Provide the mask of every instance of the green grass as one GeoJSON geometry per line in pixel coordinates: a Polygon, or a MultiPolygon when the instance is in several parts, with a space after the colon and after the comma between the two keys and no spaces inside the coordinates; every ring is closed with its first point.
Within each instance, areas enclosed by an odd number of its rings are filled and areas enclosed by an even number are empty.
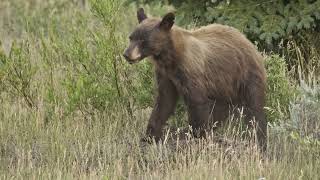
{"type": "MultiPolygon", "coordinates": [[[[1,0],[0,6],[0,38],[2,43],[0,69],[0,179],[209,179],[320,179],[320,145],[318,141],[304,136],[289,128],[275,124],[269,128],[269,141],[268,152],[262,156],[250,142],[240,139],[237,132],[222,130],[218,137],[214,135],[206,140],[169,140],[164,144],[142,145],[138,140],[143,136],[151,108],[154,91],[151,65],[146,61],[130,67],[121,57],[122,51],[127,41],[128,33],[136,23],[134,6],[127,7],[115,0],[91,0],[91,8],[89,2],[61,0],[48,1],[30,0],[1,0]]],[[[166,7],[148,7],[149,12],[165,12],[166,7]]],[[[170,121],[186,121],[185,113],[180,113],[170,121]]],[[[308,117],[305,110],[295,114],[301,118],[314,119],[315,115],[308,117]]],[[[286,92],[282,91],[276,97],[285,98],[287,103],[286,92]]],[[[283,119],[284,124],[290,124],[291,120],[283,119]]],[[[300,100],[293,108],[299,108],[300,100]]],[[[283,102],[274,100],[279,105],[283,102]]],[[[319,110],[314,102],[313,107],[319,110]]]]}

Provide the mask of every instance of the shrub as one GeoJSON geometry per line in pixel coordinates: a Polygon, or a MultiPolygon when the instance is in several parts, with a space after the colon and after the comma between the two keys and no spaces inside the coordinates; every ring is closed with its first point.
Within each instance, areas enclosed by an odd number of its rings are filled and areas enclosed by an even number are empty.
{"type": "Polygon", "coordinates": [[[290,119],[289,123],[291,128],[295,131],[297,136],[307,139],[314,140],[318,140],[320,144],[320,85],[315,83],[308,85],[305,81],[301,81],[301,85],[299,89],[300,94],[300,98],[293,103],[292,104],[290,110],[290,119]]]}
{"type": "Polygon", "coordinates": [[[271,124],[270,133],[274,135],[279,136],[288,137],[292,141],[301,145],[302,148],[306,149],[310,152],[314,152],[319,153],[320,137],[320,86],[314,81],[308,84],[302,79],[300,85],[298,89],[300,95],[293,101],[289,107],[289,117],[287,121],[279,121],[281,122],[271,124]]]}
{"type": "Polygon", "coordinates": [[[267,71],[267,100],[266,104],[267,116],[269,122],[275,122],[279,121],[288,117],[290,101],[293,100],[296,92],[295,88],[290,82],[289,76],[286,64],[284,59],[277,55],[270,55],[265,58],[265,64],[267,71]]]}
{"type": "Polygon", "coordinates": [[[33,108],[37,108],[37,105],[35,101],[36,91],[35,89],[31,87],[31,83],[34,79],[33,78],[37,70],[37,66],[33,65],[30,59],[31,58],[31,54],[28,41],[25,41],[21,43],[13,43],[8,58],[4,53],[0,54],[1,62],[0,67],[2,71],[0,77],[2,80],[1,86],[3,87],[6,92],[14,98],[18,99],[19,97],[23,99],[26,103],[28,107],[33,108]]]}

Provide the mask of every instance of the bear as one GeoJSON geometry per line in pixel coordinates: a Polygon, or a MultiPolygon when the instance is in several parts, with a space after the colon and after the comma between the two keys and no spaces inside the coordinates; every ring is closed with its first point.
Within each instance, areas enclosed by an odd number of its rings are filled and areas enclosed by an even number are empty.
{"type": "Polygon", "coordinates": [[[129,37],[129,45],[124,52],[123,57],[131,64],[136,63],[149,56],[155,67],[155,74],[157,85],[157,95],[155,99],[154,106],[147,126],[146,137],[152,138],[157,142],[162,138],[162,129],[169,117],[174,113],[176,104],[179,97],[182,98],[188,112],[188,120],[195,137],[205,137],[208,129],[214,130],[214,125],[218,124],[226,120],[230,114],[230,109],[237,107],[242,109],[245,116],[244,120],[247,125],[255,128],[258,145],[264,152],[267,147],[267,122],[264,111],[266,91],[266,74],[262,56],[255,47],[241,32],[234,28],[226,25],[217,24],[213,24],[193,30],[187,30],[174,25],[175,17],[174,13],[170,12],[161,18],[152,18],[147,16],[141,7],[137,12],[138,24],[129,37]]]}

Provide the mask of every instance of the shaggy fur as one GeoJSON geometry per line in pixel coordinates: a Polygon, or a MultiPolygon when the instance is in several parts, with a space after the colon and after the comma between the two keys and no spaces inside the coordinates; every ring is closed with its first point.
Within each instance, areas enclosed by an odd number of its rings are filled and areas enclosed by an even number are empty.
{"type": "Polygon", "coordinates": [[[246,116],[246,121],[248,125],[255,125],[257,132],[257,138],[260,146],[264,151],[266,148],[267,124],[263,108],[265,104],[266,75],[263,63],[263,58],[253,45],[244,35],[234,28],[224,25],[214,24],[191,31],[185,30],[173,25],[174,21],[174,14],[169,13],[161,19],[149,18],[145,15],[143,9],[139,9],[137,16],[140,23],[130,37],[130,44],[124,54],[128,62],[132,63],[137,62],[146,57],[150,57],[155,65],[158,88],[158,95],[149,122],[147,129],[147,135],[159,140],[162,134],[161,130],[169,117],[174,111],[177,99],[181,96],[188,108],[189,122],[195,132],[195,136],[205,136],[205,131],[213,127],[211,125],[224,121],[228,117],[231,107],[244,107],[244,113],[246,116]],[[139,57],[137,57],[137,48],[139,51],[139,57]]]}

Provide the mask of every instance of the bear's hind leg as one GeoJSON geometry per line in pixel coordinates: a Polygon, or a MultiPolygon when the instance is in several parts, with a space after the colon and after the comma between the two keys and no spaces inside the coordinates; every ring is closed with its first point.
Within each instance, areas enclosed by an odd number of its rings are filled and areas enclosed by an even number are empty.
{"type": "Polygon", "coordinates": [[[210,118],[210,111],[209,107],[206,103],[204,104],[198,104],[188,103],[187,106],[188,108],[189,124],[192,128],[192,130],[193,136],[198,138],[202,137],[206,137],[206,128],[208,127],[208,123],[210,118]]]}
{"type": "Polygon", "coordinates": [[[189,120],[189,124],[192,128],[194,137],[206,137],[206,131],[212,131],[216,129],[216,128],[220,126],[221,122],[225,121],[228,116],[229,108],[228,104],[222,101],[214,101],[207,99],[202,99],[198,98],[197,100],[190,98],[185,98],[185,101],[187,105],[188,109],[189,120]]]}
{"type": "Polygon", "coordinates": [[[246,99],[246,103],[245,101],[246,106],[245,111],[246,120],[245,121],[248,126],[251,126],[255,128],[257,141],[259,146],[262,151],[266,151],[267,145],[267,122],[264,111],[265,96],[264,92],[264,88],[259,86],[258,84],[254,85],[250,86],[252,87],[247,88],[246,99]]]}

